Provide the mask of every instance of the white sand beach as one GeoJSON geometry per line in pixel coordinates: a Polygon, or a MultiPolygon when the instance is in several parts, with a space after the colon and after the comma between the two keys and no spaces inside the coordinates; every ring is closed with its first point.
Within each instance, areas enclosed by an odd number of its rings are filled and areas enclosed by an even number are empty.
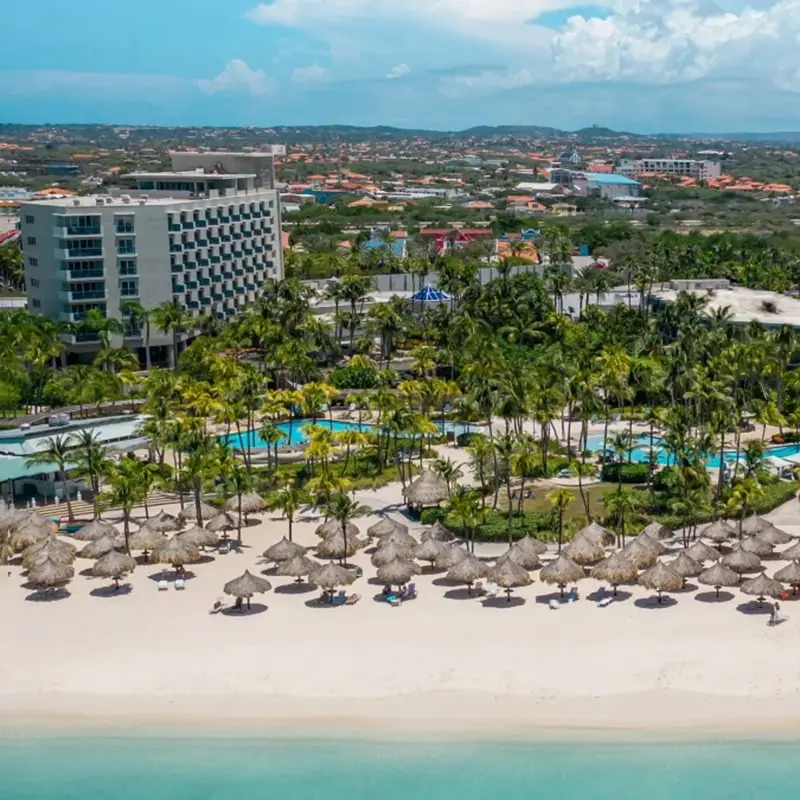
{"type": "MultiPolygon", "coordinates": [[[[658,608],[647,589],[626,586],[620,600],[603,609],[586,597],[599,585],[590,579],[580,583],[581,600],[553,611],[546,605],[555,589],[538,581],[516,592],[514,603],[465,597],[465,590],[436,584],[442,575],[421,575],[416,581],[419,597],[396,608],[378,600],[382,587],[367,580],[376,573],[363,551],[350,561],[364,567],[365,576],[352,586],[363,598],[354,606],[321,607],[307,604],[318,591],[266,573],[274,591],[255,597],[253,614],[209,614],[225,582],[249,569],[260,575],[260,553],[286,533],[286,522],[266,513],[244,531],[245,548],[192,567],[185,591],[157,589],[161,566],[141,565],[130,579],[130,592],[106,593],[110,582],[78,574],[93,562],[78,558],[68,597],[50,601],[29,599],[18,565],[3,570],[0,585],[5,654],[0,667],[0,715],[8,721],[146,723],[383,726],[471,732],[535,729],[603,729],[756,731],[800,730],[800,603],[784,602],[785,625],[767,627],[768,612],[755,613],[751,599],[732,589],[733,598],[716,603],[707,587],[672,595],[676,603],[658,608]]],[[[357,499],[379,510],[398,502],[397,486],[359,494],[357,499]]],[[[790,503],[768,516],[788,532],[800,536],[797,503],[790,503]]],[[[315,541],[316,516],[295,523],[295,540],[311,546],[315,541]]],[[[500,554],[504,546],[484,546],[482,555],[500,554]]],[[[357,520],[362,530],[377,520],[377,515],[357,520]]],[[[783,563],[767,560],[770,575],[783,563]]],[[[389,514],[402,519],[394,504],[389,514]]]]}

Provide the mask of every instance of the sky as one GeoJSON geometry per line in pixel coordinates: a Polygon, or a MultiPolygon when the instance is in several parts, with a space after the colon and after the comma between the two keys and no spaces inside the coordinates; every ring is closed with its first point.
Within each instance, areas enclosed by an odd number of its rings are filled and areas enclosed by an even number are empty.
{"type": "Polygon", "coordinates": [[[138,0],[134,3],[108,0],[33,0],[14,4],[14,23],[0,48],[0,122],[252,126],[342,124],[454,130],[477,125],[529,124],[574,129],[594,124],[638,132],[752,132],[800,129],[800,0],[595,0],[438,0],[138,0]]]}

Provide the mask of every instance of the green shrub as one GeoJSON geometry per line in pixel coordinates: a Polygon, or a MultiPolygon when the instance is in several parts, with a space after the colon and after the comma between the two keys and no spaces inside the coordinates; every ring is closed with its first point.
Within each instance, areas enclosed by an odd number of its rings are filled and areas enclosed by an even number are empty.
{"type": "MultiPolygon", "coordinates": [[[[549,511],[525,512],[521,515],[513,514],[511,521],[512,535],[514,539],[519,539],[529,534],[546,541],[556,536],[553,514],[549,511]]],[[[487,510],[485,522],[479,524],[476,533],[476,541],[491,542],[503,542],[508,540],[508,517],[504,512],[487,510]]],[[[454,517],[448,517],[443,523],[454,532],[459,532],[461,528],[460,524],[454,517]]]]}
{"type": "Polygon", "coordinates": [[[480,439],[486,439],[485,435],[477,432],[464,432],[457,435],[456,440],[457,447],[466,447],[470,446],[480,439]]]}
{"type": "Polygon", "coordinates": [[[646,483],[649,473],[649,464],[627,463],[610,463],[603,466],[601,474],[601,479],[606,482],[613,483],[618,483],[621,479],[621,483],[632,484],[646,483]]]}
{"type": "Polygon", "coordinates": [[[336,388],[343,389],[371,389],[377,387],[380,381],[378,371],[375,367],[346,365],[335,369],[330,373],[329,380],[336,388]]]}
{"type": "Polygon", "coordinates": [[[433,508],[427,508],[423,510],[420,515],[420,523],[423,525],[431,525],[438,521],[443,521],[447,518],[447,513],[444,509],[437,507],[433,508]]]}

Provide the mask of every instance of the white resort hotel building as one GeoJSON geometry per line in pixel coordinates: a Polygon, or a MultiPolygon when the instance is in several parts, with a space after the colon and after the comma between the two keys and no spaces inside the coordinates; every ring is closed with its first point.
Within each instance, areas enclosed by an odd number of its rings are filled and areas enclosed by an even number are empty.
{"type": "MultiPolygon", "coordinates": [[[[26,202],[20,208],[21,234],[29,311],[62,321],[77,322],[93,307],[107,316],[123,319],[119,306],[127,300],[138,300],[146,310],[173,300],[195,315],[210,313],[220,319],[228,318],[243,306],[254,301],[264,280],[283,277],[280,200],[275,185],[274,157],[285,151],[276,145],[270,152],[246,153],[214,152],[171,152],[172,172],[131,173],[121,178],[132,187],[101,195],[26,202]]],[[[98,348],[97,336],[89,332],[65,337],[67,353],[90,353],[98,348]]],[[[144,347],[143,331],[129,328],[117,343],[139,350],[144,347]]],[[[150,348],[164,348],[172,343],[172,337],[151,327],[150,348]]]]}

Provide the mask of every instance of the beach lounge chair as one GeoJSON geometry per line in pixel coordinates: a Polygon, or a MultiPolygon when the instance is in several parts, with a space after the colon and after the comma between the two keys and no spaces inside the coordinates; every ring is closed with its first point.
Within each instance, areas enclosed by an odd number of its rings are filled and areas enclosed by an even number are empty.
{"type": "Polygon", "coordinates": [[[224,541],[219,544],[218,550],[218,554],[228,554],[231,549],[231,543],[228,541],[224,541]]]}
{"type": "Polygon", "coordinates": [[[483,581],[480,581],[480,580],[475,582],[474,586],[474,590],[476,594],[484,594],[484,590],[483,581]]]}
{"type": "Polygon", "coordinates": [[[344,590],[343,590],[338,592],[338,593],[334,598],[333,605],[339,605],[346,603],[346,594],[344,590]]]}
{"type": "Polygon", "coordinates": [[[402,603],[401,599],[399,597],[395,596],[391,596],[388,600],[389,604],[394,607],[399,607],[402,603]]]}
{"type": "Polygon", "coordinates": [[[552,610],[557,610],[560,608],[560,604],[558,600],[554,598],[549,601],[548,605],[551,611],[552,610]]]}
{"type": "Polygon", "coordinates": [[[186,585],[184,579],[175,579],[174,586],[175,590],[184,590],[186,585]]]}
{"type": "Polygon", "coordinates": [[[157,585],[159,591],[163,591],[168,590],[168,582],[165,580],[160,580],[157,585]]]}
{"type": "Polygon", "coordinates": [[[598,603],[598,607],[605,607],[611,604],[614,600],[613,596],[609,595],[602,598],[598,603]]]}
{"type": "Polygon", "coordinates": [[[499,587],[496,583],[492,583],[487,590],[487,597],[494,598],[498,596],[499,592],[499,587]]]}
{"type": "Polygon", "coordinates": [[[401,597],[402,600],[406,600],[415,599],[417,596],[415,583],[411,582],[403,593],[401,597]]]}
{"type": "Polygon", "coordinates": [[[362,597],[358,594],[354,593],[354,594],[349,595],[345,601],[345,605],[353,605],[357,603],[362,597]]]}

